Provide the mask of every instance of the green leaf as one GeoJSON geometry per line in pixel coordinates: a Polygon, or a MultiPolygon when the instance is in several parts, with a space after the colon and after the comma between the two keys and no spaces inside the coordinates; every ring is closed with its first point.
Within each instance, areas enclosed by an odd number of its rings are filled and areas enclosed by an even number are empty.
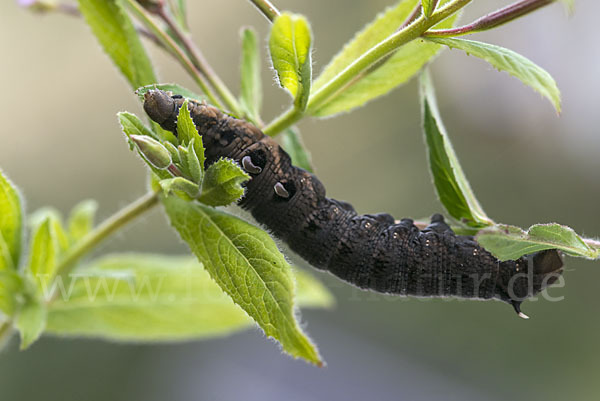
{"type": "Polygon", "coordinates": [[[165,83],[161,84],[156,84],[148,85],[140,87],[135,91],[141,101],[144,102],[144,94],[151,90],[155,90],[157,89],[162,90],[166,92],[170,92],[176,95],[180,95],[185,98],[194,100],[198,102],[202,102],[207,100],[205,96],[199,95],[192,91],[177,84],[169,83],[165,83]]]}
{"type": "Polygon", "coordinates": [[[424,14],[426,18],[429,18],[432,14],[435,8],[435,3],[437,3],[433,0],[421,0],[422,9],[424,14]]]}
{"type": "Polygon", "coordinates": [[[244,28],[241,33],[242,39],[241,81],[240,92],[240,102],[245,114],[251,121],[255,122],[260,121],[260,111],[262,100],[262,85],[260,72],[261,68],[259,40],[255,31],[250,28],[244,28]]]}
{"type": "Polygon", "coordinates": [[[311,35],[309,23],[304,16],[288,13],[283,13],[274,20],[269,37],[269,48],[273,66],[276,72],[280,86],[289,91],[294,99],[294,108],[301,110],[305,109],[309,98],[312,76],[311,47],[311,35]]]}
{"type": "Polygon", "coordinates": [[[23,285],[21,277],[15,271],[0,271],[0,321],[2,321],[2,313],[6,317],[12,317],[17,309],[18,301],[17,299],[22,291],[23,285]]]}
{"type": "Polygon", "coordinates": [[[432,38],[425,38],[429,41],[465,51],[468,55],[472,55],[486,61],[498,70],[507,72],[511,75],[517,78],[551,101],[558,113],[560,113],[561,107],[560,92],[553,78],[549,73],[526,58],[511,50],[497,46],[485,43],[463,39],[453,38],[432,38]]]}
{"type": "Polygon", "coordinates": [[[68,222],[68,230],[69,236],[72,242],[77,242],[87,235],[93,229],[95,215],[98,208],[98,203],[94,200],[84,200],[75,206],[71,212],[68,222]]]}
{"type": "Polygon", "coordinates": [[[169,152],[173,161],[176,163],[181,163],[180,154],[179,156],[178,148],[173,145],[172,143],[168,142],[163,142],[162,144],[169,152]]]}
{"type": "Polygon", "coordinates": [[[316,348],[302,332],[297,322],[294,307],[294,284],[291,268],[271,238],[262,230],[238,218],[195,202],[187,202],[174,197],[163,198],[166,211],[173,226],[224,292],[230,295],[234,302],[247,312],[264,331],[267,336],[274,338],[280,342],[283,350],[295,357],[301,357],[315,364],[323,364],[316,348]]]}
{"type": "Polygon", "coordinates": [[[188,100],[186,99],[179,111],[177,122],[177,130],[179,142],[180,144],[187,145],[193,141],[194,143],[193,148],[196,154],[196,156],[201,166],[201,170],[204,171],[204,163],[205,159],[204,154],[204,149],[202,139],[191,117],[188,105],[188,100]]]}
{"type": "Polygon", "coordinates": [[[395,32],[410,15],[412,11],[420,0],[407,0],[405,1],[399,1],[397,5],[387,9],[381,13],[368,25],[355,35],[353,39],[345,45],[343,49],[333,58],[314,82],[313,91],[318,90],[349,66],[363,54],[395,32]]]}
{"type": "Polygon", "coordinates": [[[202,184],[201,194],[198,198],[200,202],[210,206],[225,206],[237,201],[244,195],[244,188],[242,184],[251,178],[249,175],[243,171],[235,161],[228,159],[220,159],[209,166],[206,170],[202,184]]]}
{"type": "Polygon", "coordinates": [[[589,245],[569,227],[552,223],[550,224],[539,224],[532,226],[526,231],[514,226],[504,225],[499,225],[480,231],[476,238],[480,244],[497,258],[503,261],[517,259],[524,255],[548,249],[559,249],[573,256],[594,259],[600,258],[600,244],[589,245]]]}
{"type": "MultiPolygon", "coordinates": [[[[309,112],[312,116],[325,117],[348,111],[354,108],[359,107],[374,99],[382,96],[399,86],[407,82],[421,70],[425,64],[431,60],[440,50],[440,46],[417,39],[402,46],[388,59],[356,79],[333,97],[315,109],[311,108],[309,112]]],[[[385,20],[386,33],[390,32],[382,40],[394,31],[411,13],[413,6],[408,10],[402,8],[404,18],[398,18],[399,14],[394,8],[390,12],[397,24],[393,30],[389,25],[390,21],[385,20]]],[[[459,14],[455,14],[438,24],[436,28],[442,29],[452,27],[459,14]]],[[[364,37],[362,33],[357,36],[360,45],[372,42],[364,37]]],[[[350,45],[351,55],[363,47],[350,45]]],[[[378,34],[384,34],[377,29],[370,27],[362,32],[370,32],[372,28],[378,34]]],[[[412,0],[401,4],[396,8],[400,9],[402,5],[413,4],[417,3],[412,0]]],[[[316,83],[322,82],[320,76],[316,83]]],[[[343,50],[345,56],[346,49],[343,50]]]]}
{"type": "Polygon", "coordinates": [[[302,168],[310,172],[313,172],[312,162],[310,153],[306,148],[304,144],[299,130],[295,127],[290,127],[283,132],[282,139],[282,144],[284,149],[290,156],[294,165],[302,168]]]}
{"type": "MultiPolygon", "coordinates": [[[[59,335],[97,337],[113,340],[128,341],[166,341],[200,339],[226,335],[253,325],[252,321],[244,311],[232,302],[231,298],[223,292],[202,266],[194,258],[146,254],[116,254],[106,256],[77,271],[62,288],[56,288],[57,299],[49,305],[47,331],[59,335]]],[[[330,307],[333,298],[322,284],[306,273],[297,273],[300,305],[310,307],[330,307]]]]}
{"type": "Polygon", "coordinates": [[[57,213],[51,210],[44,209],[37,212],[32,216],[33,224],[33,230],[28,269],[27,270],[40,290],[42,290],[55,278],[57,263],[61,255],[69,246],[68,238],[62,226],[60,218],[57,213]]]}
{"type": "Polygon", "coordinates": [[[131,149],[134,147],[134,142],[129,139],[132,135],[137,136],[148,136],[156,140],[161,141],[161,138],[157,136],[157,134],[145,126],[145,124],[135,115],[131,113],[127,112],[118,112],[117,115],[123,132],[128,137],[131,149]]]}
{"type": "Polygon", "coordinates": [[[134,25],[117,0],[79,0],[79,8],[86,21],[91,28],[104,50],[130,83],[134,89],[157,81],[150,61],[136,31],[134,25]]]}
{"type": "Polygon", "coordinates": [[[0,272],[14,270],[18,268],[20,259],[21,251],[23,216],[24,214],[19,193],[16,188],[4,174],[0,169],[0,272]]]}
{"type": "Polygon", "coordinates": [[[21,308],[15,322],[15,326],[20,333],[21,341],[20,349],[23,350],[27,348],[41,336],[46,324],[47,312],[45,306],[37,299],[29,298],[21,308]]]}
{"type": "Polygon", "coordinates": [[[163,191],[166,196],[174,193],[178,196],[182,197],[189,200],[194,199],[198,196],[199,190],[198,185],[182,177],[175,177],[173,178],[160,180],[159,184],[163,191]]]}
{"type": "Polygon", "coordinates": [[[57,299],[50,305],[47,330],[53,334],[87,336],[126,341],[163,341],[197,339],[228,334],[251,325],[251,321],[244,312],[231,301],[214,282],[200,264],[188,257],[171,257],[156,255],[132,254],[106,256],[75,272],[63,288],[57,299]]]}
{"type": "Polygon", "coordinates": [[[476,198],[468,182],[459,162],[443,124],[439,113],[430,75],[426,70],[421,77],[421,103],[423,118],[423,128],[428,151],[428,158],[431,172],[436,190],[440,200],[451,216],[471,227],[479,228],[491,225],[493,222],[485,213],[476,198]]]}

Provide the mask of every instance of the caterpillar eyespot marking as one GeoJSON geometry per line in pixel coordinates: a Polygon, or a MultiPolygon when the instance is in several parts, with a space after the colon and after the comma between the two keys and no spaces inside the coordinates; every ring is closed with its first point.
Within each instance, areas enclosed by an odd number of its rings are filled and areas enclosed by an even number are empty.
{"type": "MultiPolygon", "coordinates": [[[[499,261],[477,243],[473,237],[456,235],[440,214],[433,215],[430,224],[421,230],[408,217],[397,221],[389,214],[359,215],[349,203],[328,198],[323,184],[311,173],[292,165],[290,157],[276,142],[250,123],[229,116],[209,105],[188,100],[190,114],[203,140],[207,167],[223,156],[238,161],[246,171],[254,175],[246,184],[246,193],[238,205],[249,211],[258,222],[268,227],[270,231],[315,268],[328,271],[341,279],[358,287],[384,293],[408,296],[435,297],[456,297],[485,300],[496,299],[511,304],[518,315],[525,318],[519,306],[525,299],[538,293],[558,279],[564,269],[561,254],[555,250],[542,251],[510,261],[499,261]]],[[[145,92],[144,109],[149,116],[163,128],[176,134],[177,114],[185,99],[159,90],[145,92]]]]}
{"type": "Polygon", "coordinates": [[[241,159],[241,162],[243,169],[249,173],[254,174],[259,174],[262,172],[262,168],[259,167],[253,164],[250,156],[246,156],[241,159]]]}
{"type": "Polygon", "coordinates": [[[277,182],[274,187],[274,190],[277,195],[282,198],[288,199],[290,196],[289,192],[285,189],[284,185],[280,182],[277,182]]]}

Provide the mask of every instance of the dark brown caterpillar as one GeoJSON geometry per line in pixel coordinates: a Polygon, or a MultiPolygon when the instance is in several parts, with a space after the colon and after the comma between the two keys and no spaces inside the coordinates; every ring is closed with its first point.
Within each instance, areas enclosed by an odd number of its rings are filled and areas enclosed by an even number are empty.
{"type": "MultiPolygon", "coordinates": [[[[434,215],[429,226],[422,230],[418,230],[411,219],[403,219],[398,224],[390,214],[358,215],[350,204],[326,197],[324,185],[313,174],[292,165],[289,156],[276,142],[250,123],[228,116],[211,106],[189,100],[190,113],[206,148],[206,166],[223,156],[236,160],[253,178],[247,182],[247,192],[239,204],[313,266],[330,272],[342,279],[361,288],[384,293],[429,297],[450,296],[478,299],[497,299],[510,303],[521,316],[520,305],[523,300],[539,292],[557,280],[562,271],[562,258],[556,250],[543,251],[512,261],[501,262],[477,244],[473,237],[456,235],[439,214],[434,215]]],[[[176,123],[178,112],[184,101],[183,97],[156,90],[145,93],[144,108],[148,115],[165,129],[176,133],[176,123]]]]}

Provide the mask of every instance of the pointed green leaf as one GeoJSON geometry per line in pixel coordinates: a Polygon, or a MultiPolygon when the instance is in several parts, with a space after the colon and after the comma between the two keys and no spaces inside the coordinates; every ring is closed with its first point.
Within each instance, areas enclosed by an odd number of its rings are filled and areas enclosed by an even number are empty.
{"type": "Polygon", "coordinates": [[[262,230],[238,218],[195,202],[187,202],[174,197],[163,198],[164,206],[172,224],[215,281],[233,300],[253,318],[269,337],[273,337],[280,342],[283,350],[295,357],[301,357],[315,364],[323,364],[316,348],[302,332],[297,322],[294,307],[294,284],[291,268],[271,238],[262,230]]]}
{"type": "Polygon", "coordinates": [[[189,112],[189,104],[187,99],[186,99],[180,109],[177,119],[177,136],[181,145],[187,146],[197,133],[197,130],[189,112]]]}
{"type": "Polygon", "coordinates": [[[21,251],[23,210],[21,202],[21,198],[16,188],[0,169],[0,272],[5,271],[16,270],[19,265],[21,251]]]}
{"type": "Polygon", "coordinates": [[[201,193],[198,199],[203,203],[210,206],[225,206],[237,201],[244,195],[244,188],[242,184],[251,178],[249,175],[243,171],[235,161],[228,159],[221,159],[210,165],[206,171],[203,180],[201,193]]]}
{"type": "Polygon", "coordinates": [[[244,28],[241,33],[242,39],[241,81],[240,90],[240,102],[245,114],[251,121],[255,122],[260,121],[260,111],[262,100],[262,93],[260,51],[259,42],[256,32],[250,28],[244,28]]]}
{"type": "Polygon", "coordinates": [[[412,11],[420,0],[406,0],[404,1],[399,1],[396,6],[388,8],[384,12],[379,14],[374,20],[359,32],[355,36],[329,63],[314,82],[313,90],[317,91],[350,65],[363,54],[395,32],[410,15],[412,11]]]}
{"type": "Polygon", "coordinates": [[[493,224],[492,220],[486,215],[476,198],[468,182],[459,162],[443,124],[438,110],[430,74],[426,70],[421,77],[421,102],[423,118],[423,128],[428,151],[428,158],[431,172],[439,199],[452,217],[474,228],[480,228],[493,224]]]}
{"type": "MultiPolygon", "coordinates": [[[[123,341],[167,341],[201,339],[225,335],[252,326],[253,322],[243,310],[233,303],[230,297],[224,293],[207,272],[194,258],[145,254],[116,254],[106,256],[77,271],[64,286],[55,290],[57,298],[49,307],[47,329],[49,333],[60,335],[95,337],[123,341]]],[[[306,273],[297,272],[299,306],[328,307],[333,302],[330,294],[322,284],[306,273]]]]}
{"type": "Polygon", "coordinates": [[[302,168],[310,172],[313,172],[311,156],[309,151],[305,147],[299,130],[295,127],[290,127],[283,132],[282,139],[282,145],[285,150],[290,156],[294,165],[302,168]]]}
{"type": "Polygon", "coordinates": [[[67,236],[62,226],[60,218],[55,211],[43,209],[37,212],[32,216],[32,220],[34,220],[32,232],[33,232],[29,259],[28,272],[32,277],[38,288],[42,288],[54,279],[56,272],[57,263],[61,253],[67,249],[69,244],[67,236]]]}
{"type": "Polygon", "coordinates": [[[549,73],[526,58],[511,50],[497,46],[485,43],[463,39],[453,38],[432,38],[425,38],[429,41],[465,51],[468,54],[485,60],[498,70],[507,72],[511,75],[517,78],[551,101],[558,113],[560,113],[561,107],[560,92],[553,78],[549,73]]]}
{"type": "MultiPolygon", "coordinates": [[[[161,138],[156,135],[153,131],[146,127],[144,123],[135,115],[131,113],[127,112],[119,112],[117,114],[123,133],[127,135],[128,138],[133,135],[142,136],[148,136],[158,141],[161,141],[161,138]]],[[[134,144],[130,139],[131,148],[133,149],[134,144]]]]}
{"type": "MultiPolygon", "coordinates": [[[[348,111],[354,108],[362,106],[370,101],[386,94],[397,87],[407,82],[419,72],[439,51],[441,46],[418,39],[410,42],[399,48],[389,59],[361,76],[357,77],[353,82],[324,103],[319,105],[315,108],[311,107],[309,114],[319,117],[325,117],[348,111]]],[[[442,29],[452,27],[459,14],[455,14],[438,24],[436,28],[442,29]]],[[[407,3],[415,4],[413,0],[407,3]]],[[[362,39],[362,34],[358,36],[362,39]]]]}
{"type": "Polygon", "coordinates": [[[176,177],[168,179],[160,180],[159,184],[162,189],[164,194],[167,196],[173,193],[181,197],[183,192],[183,198],[191,200],[197,197],[199,192],[199,188],[198,185],[182,177],[176,177]]]}
{"type": "Polygon", "coordinates": [[[278,81],[281,87],[289,91],[293,98],[295,108],[301,110],[305,109],[309,98],[312,76],[311,47],[311,36],[310,27],[305,17],[295,14],[283,13],[274,20],[269,37],[269,47],[272,63],[277,75],[278,81]]]}
{"type": "Polygon", "coordinates": [[[75,272],[62,288],[57,288],[57,300],[50,305],[47,332],[61,335],[97,337],[125,341],[164,341],[198,339],[228,334],[251,325],[251,321],[245,313],[231,301],[214,282],[200,264],[188,257],[169,257],[157,255],[124,254],[106,256],[75,272]]]}
{"type": "Polygon", "coordinates": [[[177,122],[177,128],[179,143],[187,146],[189,144],[193,141],[194,142],[193,149],[195,150],[196,156],[200,164],[202,173],[204,170],[204,160],[205,162],[204,149],[202,139],[191,117],[188,105],[188,100],[186,99],[179,111],[177,122]]]}
{"type": "Polygon", "coordinates": [[[47,312],[45,307],[38,299],[28,299],[21,308],[15,322],[15,326],[20,333],[21,341],[20,349],[23,350],[27,348],[39,338],[44,330],[46,323],[47,312]]]}
{"type": "Polygon", "coordinates": [[[90,232],[93,228],[95,215],[98,208],[98,203],[94,200],[85,200],[76,205],[71,212],[68,222],[68,228],[69,236],[72,242],[76,242],[80,240],[90,232]]]}
{"type": "Polygon", "coordinates": [[[144,102],[144,94],[151,90],[155,90],[157,89],[162,90],[166,92],[170,92],[176,95],[181,95],[182,97],[194,100],[198,102],[202,102],[207,100],[205,96],[199,95],[192,91],[177,84],[169,83],[165,83],[163,84],[156,84],[148,85],[141,87],[136,90],[136,93],[141,101],[144,102]]]}
{"type": "Polygon", "coordinates": [[[157,81],[151,63],[141,42],[132,21],[122,8],[118,0],[79,0],[79,8],[85,19],[100,43],[104,50],[130,83],[134,89],[157,81]]]}
{"type": "Polygon", "coordinates": [[[548,249],[559,249],[572,256],[596,259],[600,259],[600,244],[589,245],[569,227],[552,223],[550,224],[539,224],[532,226],[526,231],[514,226],[499,225],[485,229],[479,232],[476,239],[482,246],[500,260],[513,260],[525,255],[548,249]]]}
{"type": "Polygon", "coordinates": [[[172,143],[168,142],[162,142],[163,145],[169,152],[174,163],[181,163],[179,152],[177,147],[175,147],[172,143]]]}
{"type": "Polygon", "coordinates": [[[15,271],[0,271],[0,321],[2,321],[2,315],[9,318],[13,316],[18,304],[18,298],[22,292],[23,285],[21,277],[15,271]]]}

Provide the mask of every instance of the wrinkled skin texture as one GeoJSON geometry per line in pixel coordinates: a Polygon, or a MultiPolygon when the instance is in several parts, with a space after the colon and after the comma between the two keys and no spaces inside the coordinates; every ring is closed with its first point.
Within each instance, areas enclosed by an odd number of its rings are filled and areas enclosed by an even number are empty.
{"type": "MultiPolygon", "coordinates": [[[[543,251],[512,261],[501,262],[484,249],[471,236],[457,236],[445,222],[441,215],[434,215],[429,226],[422,230],[416,227],[411,219],[403,219],[398,223],[390,214],[358,215],[350,204],[326,197],[325,188],[316,176],[291,164],[291,158],[276,142],[250,123],[225,115],[214,107],[189,100],[190,114],[204,142],[207,167],[221,157],[228,157],[238,162],[253,177],[246,183],[247,193],[238,205],[250,212],[256,220],[269,228],[274,235],[287,243],[290,248],[318,269],[326,270],[346,281],[361,288],[392,294],[432,297],[445,296],[479,299],[498,299],[512,304],[518,313],[521,301],[539,292],[556,280],[562,272],[562,258],[556,250],[543,251]]],[[[176,118],[185,99],[157,90],[145,94],[144,108],[148,115],[165,129],[177,133],[176,118]]]]}

